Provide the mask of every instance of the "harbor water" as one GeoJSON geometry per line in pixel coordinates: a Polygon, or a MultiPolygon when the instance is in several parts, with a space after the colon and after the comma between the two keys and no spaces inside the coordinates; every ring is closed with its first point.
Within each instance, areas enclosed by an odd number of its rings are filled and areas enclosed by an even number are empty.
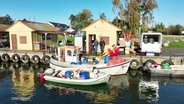
{"type": "Polygon", "coordinates": [[[184,79],[175,78],[159,77],[150,77],[141,73],[141,72],[133,70],[129,70],[129,71],[126,75],[112,76],[110,80],[107,84],[104,84],[92,86],[79,86],[59,84],[48,82],[46,82],[38,77],[38,73],[42,73],[45,69],[49,67],[48,65],[33,64],[11,63],[1,63],[0,68],[0,104],[180,104],[184,103],[184,79]]]}

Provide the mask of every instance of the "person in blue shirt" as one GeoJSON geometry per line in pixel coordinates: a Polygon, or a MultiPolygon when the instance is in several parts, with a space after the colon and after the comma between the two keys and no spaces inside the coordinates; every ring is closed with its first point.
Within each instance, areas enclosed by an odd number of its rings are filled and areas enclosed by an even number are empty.
{"type": "Polygon", "coordinates": [[[94,44],[95,55],[97,55],[98,47],[98,41],[96,40],[95,39],[94,44]]]}

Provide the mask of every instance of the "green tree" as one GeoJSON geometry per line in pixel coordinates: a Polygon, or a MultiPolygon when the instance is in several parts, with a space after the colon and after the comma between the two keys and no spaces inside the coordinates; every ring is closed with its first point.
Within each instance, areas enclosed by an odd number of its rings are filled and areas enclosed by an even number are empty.
{"type": "Polygon", "coordinates": [[[140,30],[139,31],[139,35],[141,30],[146,30],[148,22],[152,20],[153,19],[152,12],[153,14],[153,9],[157,8],[158,6],[156,0],[124,0],[123,4],[122,5],[121,0],[112,0],[113,8],[114,13],[117,14],[123,21],[124,19],[128,22],[131,32],[132,30],[133,34],[136,34],[138,31],[136,30],[140,30]]]}
{"type": "Polygon", "coordinates": [[[112,24],[113,24],[118,27],[122,29],[123,31],[128,32],[130,27],[129,26],[129,25],[126,20],[122,20],[117,17],[113,19],[112,24]]]}
{"type": "Polygon", "coordinates": [[[76,15],[72,15],[74,14],[70,15],[70,17],[69,18],[71,26],[74,28],[81,29],[85,27],[91,23],[92,22],[93,22],[92,14],[90,10],[84,9],[83,8],[82,12],[81,12],[76,15]]]}
{"type": "Polygon", "coordinates": [[[105,13],[101,13],[100,16],[100,18],[104,19],[105,21],[106,19],[105,13]]]}
{"type": "Polygon", "coordinates": [[[14,23],[14,21],[8,14],[5,16],[0,17],[0,24],[6,24],[10,25],[14,23]]]}
{"type": "Polygon", "coordinates": [[[154,28],[153,27],[153,31],[157,32],[161,32],[164,33],[162,32],[166,33],[164,32],[165,30],[165,26],[162,22],[157,24],[156,24],[154,28]]]}
{"type": "Polygon", "coordinates": [[[182,27],[182,26],[178,24],[176,25],[170,25],[168,28],[168,34],[173,35],[181,35],[182,27]]]}

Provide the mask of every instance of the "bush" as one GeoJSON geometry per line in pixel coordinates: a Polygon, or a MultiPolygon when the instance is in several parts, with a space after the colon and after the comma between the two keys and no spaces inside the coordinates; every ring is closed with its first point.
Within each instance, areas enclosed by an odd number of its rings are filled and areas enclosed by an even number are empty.
{"type": "Polygon", "coordinates": [[[170,26],[169,26],[168,30],[168,34],[171,34],[180,35],[181,33],[182,26],[180,25],[172,25],[170,26]]]}

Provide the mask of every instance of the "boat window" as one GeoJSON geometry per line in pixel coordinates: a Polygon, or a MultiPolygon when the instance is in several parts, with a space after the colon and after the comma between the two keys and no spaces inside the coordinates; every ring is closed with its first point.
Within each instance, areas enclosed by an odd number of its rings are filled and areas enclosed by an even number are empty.
{"type": "Polygon", "coordinates": [[[161,38],[161,36],[160,35],[156,35],[150,34],[152,35],[144,35],[144,39],[143,40],[146,44],[148,42],[151,43],[156,42],[160,42],[161,38]],[[147,42],[146,41],[147,38],[147,42]]]}
{"type": "Polygon", "coordinates": [[[67,50],[67,56],[71,56],[72,54],[71,50],[67,50]]]}
{"type": "Polygon", "coordinates": [[[76,56],[77,54],[77,50],[74,50],[74,52],[73,56],[76,56]]]}

